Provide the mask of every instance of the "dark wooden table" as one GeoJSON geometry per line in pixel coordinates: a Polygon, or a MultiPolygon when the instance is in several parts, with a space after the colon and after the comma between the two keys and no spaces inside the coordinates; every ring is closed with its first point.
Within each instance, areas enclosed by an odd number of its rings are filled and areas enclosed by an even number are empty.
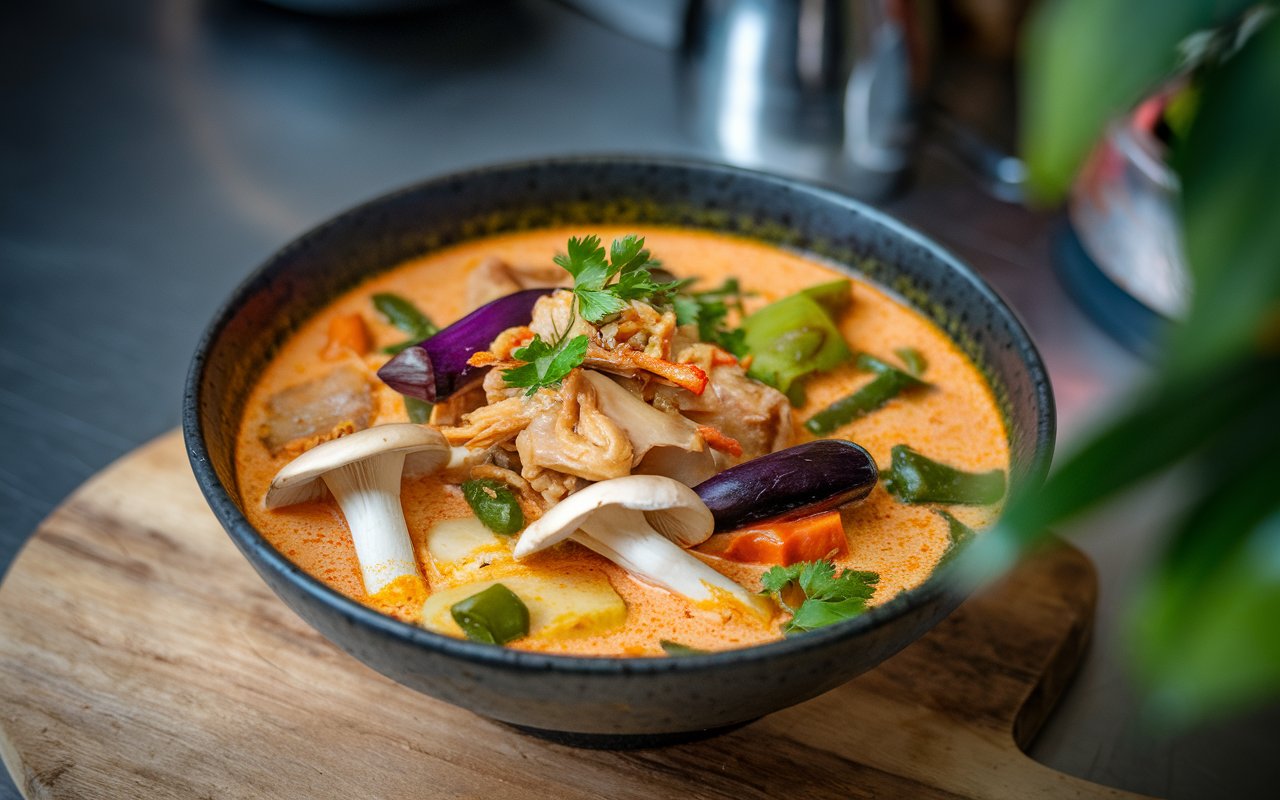
{"type": "MultiPolygon", "coordinates": [[[[615,34],[558,5],[533,0],[492,4],[388,21],[342,23],[299,16],[233,0],[66,0],[5,4],[0,22],[0,370],[0,568],[6,568],[35,524],[72,489],[111,460],[177,424],[182,383],[194,341],[223,296],[275,248],[345,206],[422,177],[496,161],[557,154],[617,152],[713,156],[689,138],[681,127],[674,56],[615,34]]],[[[1119,611],[1126,590],[1152,554],[1166,486],[1068,531],[1095,558],[1102,577],[1099,640],[1065,704],[1043,731],[1032,754],[1056,768],[1117,787],[1174,797],[1267,796],[1279,728],[1274,712],[1168,740],[1142,726],[1122,665],[1119,611]]],[[[927,155],[913,189],[884,206],[947,244],[984,274],[1024,317],[1050,365],[1061,412],[1061,442],[1069,443],[1113,399],[1140,379],[1143,366],[1104,337],[1070,305],[1049,270],[1049,241],[1057,218],[989,200],[961,172],[927,155]]],[[[950,71],[943,87],[968,116],[995,131],[1010,129],[1008,76],[977,67],[950,71]]],[[[12,785],[0,777],[0,798],[17,797],[12,785]]]]}

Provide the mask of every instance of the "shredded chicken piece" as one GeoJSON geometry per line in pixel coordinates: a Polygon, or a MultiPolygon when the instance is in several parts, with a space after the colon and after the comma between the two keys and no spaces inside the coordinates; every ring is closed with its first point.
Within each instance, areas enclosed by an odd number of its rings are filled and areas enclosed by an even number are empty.
{"type": "Polygon", "coordinates": [[[557,342],[564,336],[586,335],[590,340],[595,340],[598,335],[597,329],[577,314],[574,307],[574,295],[567,291],[558,291],[550,295],[539,299],[534,307],[529,328],[545,342],[557,342]]]}
{"type": "Polygon", "coordinates": [[[526,389],[522,387],[515,387],[507,385],[504,376],[505,369],[491,369],[486,373],[482,382],[482,386],[488,403],[496,403],[506,399],[523,395],[526,389]]]}
{"type": "Polygon", "coordinates": [[[470,471],[471,479],[487,479],[499,481],[514,490],[523,513],[527,522],[533,522],[542,516],[544,509],[542,505],[543,499],[533,488],[529,482],[515,472],[491,463],[474,466],[470,471]]]}
{"type": "Polygon", "coordinates": [[[521,472],[529,481],[532,488],[540,494],[548,504],[555,504],[574,492],[578,491],[588,485],[588,481],[576,476],[563,473],[555,470],[538,467],[525,467],[521,472]]]}
{"type": "Polygon", "coordinates": [[[676,410],[699,424],[713,428],[726,438],[736,441],[742,450],[738,455],[718,447],[709,438],[707,443],[717,450],[717,463],[722,468],[790,446],[793,434],[790,403],[780,391],[747,377],[744,367],[734,364],[723,364],[712,367],[707,391],[698,396],[670,387],[658,387],[653,402],[653,406],[666,410],[676,410]]]}
{"type": "Polygon", "coordinates": [[[676,329],[676,320],[674,312],[661,313],[648,304],[632,300],[616,319],[600,327],[600,339],[603,348],[613,350],[624,348],[640,351],[657,358],[668,359],[671,353],[671,341],[676,329]]]}
{"type": "Polygon", "coordinates": [[[630,474],[633,451],[630,440],[618,425],[600,410],[596,390],[583,377],[581,370],[574,370],[564,381],[559,392],[560,403],[558,408],[546,408],[537,413],[515,439],[523,467],[522,475],[532,483],[537,475],[536,469],[549,469],[593,481],[605,480],[630,474]]]}
{"type": "Polygon", "coordinates": [[[463,445],[472,449],[485,449],[509,440],[524,430],[535,416],[556,405],[556,393],[543,390],[532,397],[515,397],[481,407],[463,416],[461,425],[441,428],[441,433],[451,445],[463,445]]]}
{"type": "Polygon", "coordinates": [[[556,265],[512,265],[496,257],[489,257],[469,273],[467,281],[467,300],[470,308],[475,308],[505,296],[524,289],[568,286],[572,284],[572,276],[556,265]]]}
{"type": "Polygon", "coordinates": [[[499,358],[505,360],[511,359],[513,351],[529,343],[534,338],[534,332],[527,326],[516,326],[505,330],[498,334],[489,347],[489,351],[499,358]]]}
{"type": "Polygon", "coordinates": [[[434,404],[431,411],[430,424],[437,427],[454,426],[459,425],[463,417],[485,405],[489,400],[486,394],[484,386],[478,381],[474,381],[457,391],[445,400],[434,404]]]}

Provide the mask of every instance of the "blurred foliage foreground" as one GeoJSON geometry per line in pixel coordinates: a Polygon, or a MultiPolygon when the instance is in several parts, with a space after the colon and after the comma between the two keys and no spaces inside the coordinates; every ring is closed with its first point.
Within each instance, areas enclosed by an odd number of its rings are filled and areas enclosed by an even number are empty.
{"type": "Polygon", "coordinates": [[[1006,514],[991,535],[979,537],[964,561],[969,570],[990,573],[1042,539],[1047,528],[1136,488],[1146,479],[1177,467],[1192,483],[1154,568],[1136,590],[1127,636],[1150,711],[1161,725],[1182,726],[1280,697],[1280,17],[1270,3],[1212,0],[1055,0],[1041,6],[1024,40],[1022,143],[1034,191],[1044,200],[1060,199],[1107,124],[1178,73],[1193,73],[1199,104],[1186,132],[1171,144],[1170,162],[1181,182],[1180,219],[1195,291],[1186,321],[1171,328],[1153,380],[1121,414],[1060,463],[1041,490],[1011,498],[1006,514]],[[1196,40],[1224,43],[1210,56],[1188,63],[1187,43],[1196,40]]]}

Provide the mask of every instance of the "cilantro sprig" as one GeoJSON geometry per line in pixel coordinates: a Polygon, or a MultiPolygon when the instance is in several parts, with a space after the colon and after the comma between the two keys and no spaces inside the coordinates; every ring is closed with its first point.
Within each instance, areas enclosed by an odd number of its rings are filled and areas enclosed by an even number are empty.
{"type": "Polygon", "coordinates": [[[740,329],[732,329],[727,326],[726,319],[731,309],[743,313],[743,293],[737,278],[727,278],[721,286],[714,289],[679,294],[673,298],[678,324],[697,324],[701,341],[713,343],[737,357],[746,356],[745,332],[740,329]]]}
{"type": "Polygon", "coordinates": [[[502,377],[508,386],[527,387],[526,395],[533,396],[540,388],[556,386],[575,368],[583,362],[589,341],[587,335],[563,336],[554,344],[546,342],[537,335],[525,346],[514,351],[513,355],[516,359],[527,362],[521,366],[505,370],[502,377]]]}
{"type": "MultiPolygon", "coordinates": [[[[556,255],[553,261],[574,276],[573,293],[578,315],[589,322],[598,323],[612,315],[621,312],[631,300],[665,302],[683,283],[678,281],[660,283],[654,280],[651,269],[660,265],[644,246],[645,238],[630,234],[612,241],[607,255],[599,236],[570,237],[565,253],[556,255]]],[[[528,363],[505,371],[502,376],[508,386],[527,387],[526,395],[534,395],[540,388],[557,386],[575,368],[583,363],[589,342],[587,335],[569,336],[567,331],[550,343],[536,335],[529,344],[513,352],[514,358],[528,363]]]]}
{"type": "Polygon", "coordinates": [[[589,322],[598,323],[624,309],[630,300],[662,302],[681,285],[680,281],[661,283],[654,280],[651,269],[660,265],[644,246],[644,237],[630,234],[612,241],[607,255],[599,236],[570,237],[566,253],[555,255],[554,262],[573,275],[575,282],[572,291],[576,300],[579,315],[589,322]]]}
{"type": "Polygon", "coordinates": [[[762,576],[763,594],[770,594],[794,617],[783,626],[783,632],[788,635],[812,630],[857,616],[868,610],[867,602],[874,593],[880,575],[874,572],[844,569],[837,577],[835,565],[831,561],[825,560],[802,562],[787,566],[774,566],[762,576]],[[796,604],[796,588],[804,599],[796,604]]]}

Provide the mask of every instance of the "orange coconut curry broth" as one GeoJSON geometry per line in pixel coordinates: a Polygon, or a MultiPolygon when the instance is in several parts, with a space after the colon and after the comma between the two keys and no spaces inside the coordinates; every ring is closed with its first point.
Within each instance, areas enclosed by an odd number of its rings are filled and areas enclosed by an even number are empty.
{"type": "Polygon", "coordinates": [[[933,324],[879,288],[846,275],[807,257],[744,239],[678,229],[646,229],[643,244],[660,265],[639,256],[595,284],[629,230],[564,228],[517,233],[468,242],[398,266],[345,294],[301,327],[270,361],[248,399],[237,442],[235,470],[249,522],[298,566],[345,596],[438,632],[527,650],[605,656],[662,655],[750,646],[847,618],[924,582],[959,540],[995,521],[1009,459],[1007,435],[989,385],[956,346],[933,324]],[[386,533],[359,534],[350,497],[338,502],[333,480],[284,496],[272,479],[308,480],[327,450],[387,426],[426,419],[427,405],[403,396],[377,376],[397,346],[422,338],[483,305],[529,287],[551,287],[527,321],[503,331],[470,361],[490,365],[450,398],[438,397],[423,436],[404,432],[399,502],[408,538],[399,557],[386,533]],[[863,498],[837,508],[800,509],[781,523],[767,518],[711,535],[712,515],[692,491],[686,467],[667,477],[641,453],[654,412],[673,418],[701,470],[743,469],[773,451],[827,437],[861,444],[883,476],[863,498]],[[575,497],[613,497],[614,486],[638,494],[670,496],[679,510],[669,542],[614,542],[616,530],[666,513],[619,507],[560,532],[575,497]],[[790,304],[837,330],[844,346],[827,342],[799,375],[763,371],[781,343],[810,341],[780,309],[790,304]],[[587,234],[600,235],[603,260],[570,242],[587,234]],[[623,400],[647,406],[629,423],[611,412],[623,400]],[[370,570],[369,559],[401,564],[385,583],[370,570]],[[814,286],[834,286],[843,297],[828,296],[791,300],[814,286]],[[721,417],[699,411],[720,392],[721,417]],[[700,563],[728,581],[722,586],[696,570],[700,563]],[[590,470],[570,450],[594,450],[590,470]],[[730,398],[768,408],[767,413],[729,405],[730,398]],[[679,573],[707,591],[683,590],[679,573]],[[945,496],[956,485],[972,494],[945,496]],[[709,381],[698,396],[696,374],[709,381]]]}

